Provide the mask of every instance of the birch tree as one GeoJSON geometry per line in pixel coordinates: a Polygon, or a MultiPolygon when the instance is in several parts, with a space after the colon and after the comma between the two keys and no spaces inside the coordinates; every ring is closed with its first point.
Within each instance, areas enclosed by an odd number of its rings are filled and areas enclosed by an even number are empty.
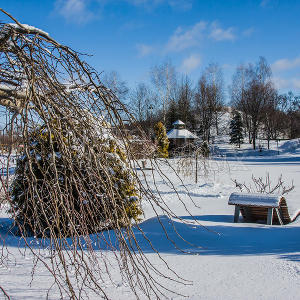
{"type": "Polygon", "coordinates": [[[161,105],[162,113],[162,118],[164,125],[166,122],[167,108],[169,104],[172,97],[172,93],[174,92],[174,88],[176,84],[177,77],[175,69],[172,64],[168,61],[160,65],[157,65],[153,67],[150,73],[152,82],[158,96],[159,101],[161,105]]]}

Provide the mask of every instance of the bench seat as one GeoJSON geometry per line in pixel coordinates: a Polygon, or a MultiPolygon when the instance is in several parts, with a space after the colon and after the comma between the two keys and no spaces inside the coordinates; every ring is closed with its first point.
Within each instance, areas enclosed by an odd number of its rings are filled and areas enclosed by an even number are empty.
{"type": "Polygon", "coordinates": [[[294,221],[300,213],[297,214],[292,218],[289,213],[287,204],[285,198],[279,195],[260,194],[254,193],[232,193],[229,198],[228,205],[235,205],[235,209],[234,222],[238,222],[240,212],[245,222],[266,222],[271,225],[274,224],[278,224],[283,225],[288,224],[294,221]]]}

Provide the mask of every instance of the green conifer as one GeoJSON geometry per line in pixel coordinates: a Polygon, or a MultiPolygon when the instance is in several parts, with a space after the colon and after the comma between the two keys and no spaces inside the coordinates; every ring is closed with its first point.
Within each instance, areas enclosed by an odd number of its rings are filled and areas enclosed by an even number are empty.
{"type": "Polygon", "coordinates": [[[106,138],[99,141],[99,145],[93,151],[106,154],[100,157],[102,161],[92,161],[84,148],[74,141],[66,130],[61,136],[51,135],[46,127],[42,127],[31,133],[29,140],[29,153],[24,153],[17,161],[16,172],[11,191],[12,199],[12,205],[11,212],[16,220],[26,228],[28,235],[34,234],[50,235],[49,228],[64,236],[70,236],[75,233],[70,231],[70,223],[74,224],[77,229],[77,233],[93,233],[118,226],[128,226],[131,219],[138,220],[142,212],[134,179],[128,166],[125,154],[115,140],[106,138]],[[71,157],[64,157],[62,147],[69,147],[73,149],[71,157]],[[59,197],[52,197],[50,185],[56,186],[59,197]],[[86,219],[86,228],[81,228],[82,218],[86,219]],[[99,164],[102,167],[93,172],[95,164],[99,164]],[[33,174],[37,184],[31,184],[32,174],[33,174]],[[112,183],[108,190],[107,183],[108,177],[112,183]],[[76,178],[81,178],[79,186],[76,178]],[[53,202],[52,199],[61,199],[53,202]]]}
{"type": "Polygon", "coordinates": [[[235,111],[234,114],[234,115],[230,123],[230,143],[233,144],[238,145],[239,149],[240,147],[240,146],[243,142],[243,125],[241,115],[239,112],[235,111]]]}
{"type": "Polygon", "coordinates": [[[164,158],[168,158],[169,156],[168,150],[169,146],[169,141],[166,133],[166,129],[162,122],[158,122],[154,127],[155,135],[156,142],[158,147],[157,151],[158,157],[164,158]]]}

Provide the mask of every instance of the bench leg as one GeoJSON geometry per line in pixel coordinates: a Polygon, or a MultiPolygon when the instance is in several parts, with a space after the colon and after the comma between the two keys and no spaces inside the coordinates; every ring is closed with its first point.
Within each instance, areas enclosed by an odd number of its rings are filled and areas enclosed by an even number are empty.
{"type": "Polygon", "coordinates": [[[239,219],[240,211],[240,207],[237,205],[235,205],[234,221],[234,223],[238,223],[239,219]]]}
{"type": "Polygon", "coordinates": [[[275,208],[276,213],[279,221],[280,225],[283,225],[283,221],[282,221],[280,213],[278,208],[275,208]]]}
{"type": "Polygon", "coordinates": [[[273,208],[268,208],[268,209],[267,224],[270,225],[272,225],[273,215],[273,208]]]}
{"type": "Polygon", "coordinates": [[[251,208],[249,207],[243,207],[245,216],[245,221],[248,222],[252,222],[252,217],[251,208]]]}

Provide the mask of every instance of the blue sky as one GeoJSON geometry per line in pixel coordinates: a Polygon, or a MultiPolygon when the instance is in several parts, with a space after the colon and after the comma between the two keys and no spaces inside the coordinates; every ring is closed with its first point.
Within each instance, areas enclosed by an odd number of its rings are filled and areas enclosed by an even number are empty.
{"type": "MultiPolygon", "coordinates": [[[[85,59],[99,71],[117,71],[130,87],[141,81],[147,81],[150,68],[169,59],[179,72],[189,75],[196,82],[204,68],[211,62],[217,62],[223,67],[226,85],[230,84],[232,74],[238,64],[257,61],[259,56],[264,56],[272,67],[274,82],[282,93],[291,90],[300,94],[300,1],[296,0],[184,0],[39,0],[0,0],[0,6],[9,12],[21,22],[32,25],[48,32],[53,38],[81,52],[94,55],[85,59]]],[[[1,15],[0,21],[7,21],[6,17],[1,15]]]]}

